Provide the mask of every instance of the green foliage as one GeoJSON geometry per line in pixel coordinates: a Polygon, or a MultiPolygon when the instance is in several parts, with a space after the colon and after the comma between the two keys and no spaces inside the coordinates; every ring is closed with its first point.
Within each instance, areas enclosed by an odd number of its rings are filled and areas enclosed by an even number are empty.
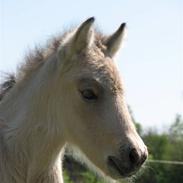
{"type": "Polygon", "coordinates": [[[64,183],[106,183],[102,180],[80,163],[75,160],[71,157],[69,156],[65,156],[64,165],[64,183]]]}
{"type": "Polygon", "coordinates": [[[151,131],[143,137],[144,139],[144,141],[148,148],[150,154],[152,154],[154,159],[162,159],[167,150],[167,148],[169,144],[167,135],[163,134],[162,135],[158,135],[158,134],[151,131]]]}
{"type": "Polygon", "coordinates": [[[85,179],[85,183],[105,183],[103,181],[98,179],[95,175],[90,172],[85,172],[82,174],[85,179]]]}
{"type": "MultiPolygon", "coordinates": [[[[143,136],[145,142],[148,147],[151,158],[151,159],[160,160],[179,161],[183,161],[183,121],[180,115],[177,115],[177,116],[175,120],[171,126],[168,133],[164,134],[158,134],[156,131],[150,130],[143,136]]],[[[181,165],[169,164],[150,163],[146,164],[147,168],[142,176],[138,178],[136,182],[141,183],[178,183],[183,182],[183,166],[181,165]]]]}
{"type": "Polygon", "coordinates": [[[64,179],[64,183],[73,183],[70,178],[67,171],[64,171],[63,173],[64,179]]]}
{"type": "Polygon", "coordinates": [[[182,120],[181,115],[177,115],[175,121],[171,126],[169,132],[170,136],[172,139],[173,140],[178,141],[183,139],[183,118],[182,120]]]}
{"type": "Polygon", "coordinates": [[[104,181],[99,179],[98,177],[91,172],[86,170],[85,172],[81,172],[79,176],[77,176],[77,179],[73,180],[71,180],[71,178],[69,176],[68,170],[67,172],[65,169],[64,174],[64,183],[104,183],[104,181]]]}

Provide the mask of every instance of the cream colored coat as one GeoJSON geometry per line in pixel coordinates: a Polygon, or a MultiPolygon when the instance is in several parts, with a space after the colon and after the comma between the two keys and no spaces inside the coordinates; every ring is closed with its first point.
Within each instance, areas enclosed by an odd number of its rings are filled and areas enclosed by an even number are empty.
{"type": "Polygon", "coordinates": [[[24,63],[16,75],[16,82],[11,89],[7,91],[0,103],[0,183],[63,183],[62,170],[61,165],[65,147],[67,146],[75,152],[74,154],[87,164],[90,168],[109,180],[113,181],[119,178],[108,166],[107,162],[107,158],[110,154],[119,156],[119,148],[121,158],[127,168],[129,161],[125,149],[129,146],[135,146],[139,151],[146,152],[146,147],[137,133],[131,119],[125,102],[124,91],[124,87],[114,62],[113,58],[119,47],[124,34],[125,23],[111,36],[105,37],[92,29],[94,18],[91,18],[86,21],[78,28],[73,30],[54,40],[47,48],[38,50],[33,55],[29,55],[24,63]],[[89,101],[83,98],[83,95],[88,95],[86,90],[92,91],[98,98],[94,101],[89,101]]]}

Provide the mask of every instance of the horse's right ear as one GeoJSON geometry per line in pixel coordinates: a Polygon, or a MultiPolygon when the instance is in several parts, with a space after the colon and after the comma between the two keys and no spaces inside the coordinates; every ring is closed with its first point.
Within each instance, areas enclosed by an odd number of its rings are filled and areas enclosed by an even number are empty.
{"type": "Polygon", "coordinates": [[[122,23],[121,25],[115,33],[114,33],[105,40],[104,39],[104,44],[107,48],[106,53],[107,56],[113,57],[119,49],[121,45],[121,43],[123,40],[126,30],[126,23],[122,23]]]}
{"type": "Polygon", "coordinates": [[[65,56],[68,56],[77,53],[81,52],[82,50],[87,48],[91,46],[93,42],[93,35],[94,33],[92,27],[94,20],[95,20],[94,17],[91,17],[84,22],[67,38],[63,44],[59,49],[61,55],[63,50],[65,56]]]}

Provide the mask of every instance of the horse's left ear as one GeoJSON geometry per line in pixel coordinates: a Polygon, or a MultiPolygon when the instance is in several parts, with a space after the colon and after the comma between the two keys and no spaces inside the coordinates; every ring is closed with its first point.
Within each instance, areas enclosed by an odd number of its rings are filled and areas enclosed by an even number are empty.
{"type": "Polygon", "coordinates": [[[116,32],[111,35],[112,36],[107,37],[104,41],[104,45],[105,45],[107,49],[106,48],[106,53],[104,53],[108,56],[112,57],[116,54],[119,49],[121,45],[121,43],[124,37],[126,28],[126,23],[122,23],[121,25],[116,32]]]}
{"type": "Polygon", "coordinates": [[[73,37],[72,44],[74,48],[74,51],[78,52],[83,50],[84,49],[88,47],[90,47],[90,46],[93,42],[93,30],[92,26],[95,19],[96,18],[92,17],[88,19],[80,25],[80,26],[77,30],[73,37]]]}
{"type": "Polygon", "coordinates": [[[71,35],[66,36],[65,40],[63,40],[63,41],[58,49],[58,57],[61,58],[66,57],[68,58],[74,54],[78,53],[85,49],[89,48],[93,43],[94,39],[94,32],[92,26],[95,19],[93,18],[95,17],[91,17],[84,22],[74,31],[69,34],[71,35]]]}

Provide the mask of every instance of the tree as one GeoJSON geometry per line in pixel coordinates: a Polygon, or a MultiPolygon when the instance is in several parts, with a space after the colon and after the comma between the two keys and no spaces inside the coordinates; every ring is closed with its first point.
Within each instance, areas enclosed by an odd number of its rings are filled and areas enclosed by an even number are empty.
{"type": "Polygon", "coordinates": [[[176,117],[176,118],[174,122],[171,126],[169,130],[169,133],[172,140],[178,141],[183,139],[183,120],[181,116],[181,115],[178,114],[176,117]]]}
{"type": "MultiPolygon", "coordinates": [[[[157,133],[157,131],[151,129],[144,133],[143,138],[148,148],[150,156],[151,159],[160,160],[179,161],[183,161],[183,121],[181,115],[177,115],[174,122],[172,124],[169,129],[167,133],[161,134],[157,133]]],[[[178,183],[183,182],[183,165],[168,164],[152,163],[154,164],[148,163],[147,162],[147,167],[144,172],[141,176],[137,178],[136,182],[141,183],[178,183]]]]}

